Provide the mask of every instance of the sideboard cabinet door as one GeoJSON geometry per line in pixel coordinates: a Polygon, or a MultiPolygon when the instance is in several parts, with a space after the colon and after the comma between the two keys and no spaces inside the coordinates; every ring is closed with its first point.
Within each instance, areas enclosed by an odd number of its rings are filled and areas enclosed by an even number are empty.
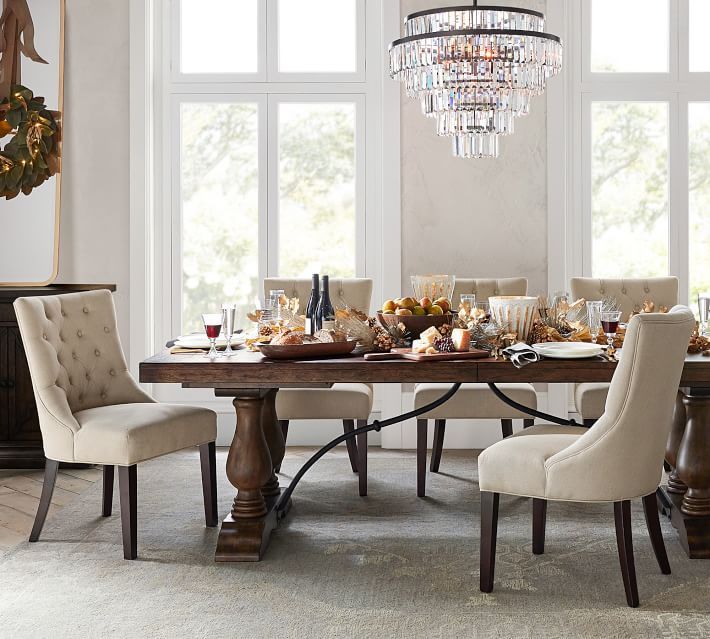
{"type": "Polygon", "coordinates": [[[20,442],[41,442],[41,435],[30,373],[18,327],[8,327],[7,332],[9,377],[8,382],[8,416],[12,431],[8,434],[10,440],[20,442]]]}
{"type": "Polygon", "coordinates": [[[8,328],[4,326],[0,326],[0,440],[7,440],[9,436],[8,399],[8,383],[9,375],[7,371],[8,367],[8,353],[7,340],[8,328]]]}

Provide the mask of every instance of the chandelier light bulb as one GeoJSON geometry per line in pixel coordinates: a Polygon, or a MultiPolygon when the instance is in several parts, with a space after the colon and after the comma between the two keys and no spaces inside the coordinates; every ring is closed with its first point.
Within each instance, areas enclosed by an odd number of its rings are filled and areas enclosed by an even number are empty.
{"type": "Polygon", "coordinates": [[[390,75],[404,84],[407,95],[420,101],[424,115],[436,119],[437,135],[452,137],[453,154],[457,157],[470,158],[497,157],[499,149],[498,136],[513,134],[515,118],[529,114],[531,98],[544,92],[547,80],[560,72],[562,63],[562,45],[560,38],[544,31],[545,18],[542,13],[528,9],[479,5],[475,1],[472,6],[452,6],[416,12],[406,17],[404,23],[405,36],[389,44],[390,75]]]}

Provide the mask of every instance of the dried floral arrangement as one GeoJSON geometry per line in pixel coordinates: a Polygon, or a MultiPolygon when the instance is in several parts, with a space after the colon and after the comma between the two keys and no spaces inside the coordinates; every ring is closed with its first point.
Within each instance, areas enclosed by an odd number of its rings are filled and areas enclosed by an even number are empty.
{"type": "Polygon", "coordinates": [[[539,296],[538,307],[539,318],[534,320],[532,329],[528,338],[528,344],[551,342],[591,342],[592,334],[587,324],[585,300],[579,299],[570,304],[563,300],[555,306],[548,297],[539,296]]]}
{"type": "Polygon", "coordinates": [[[405,326],[401,323],[383,326],[379,322],[377,318],[369,316],[360,310],[345,306],[336,309],[336,327],[346,333],[350,339],[358,340],[357,352],[388,352],[395,348],[408,346],[411,342],[411,336],[405,326]]]}

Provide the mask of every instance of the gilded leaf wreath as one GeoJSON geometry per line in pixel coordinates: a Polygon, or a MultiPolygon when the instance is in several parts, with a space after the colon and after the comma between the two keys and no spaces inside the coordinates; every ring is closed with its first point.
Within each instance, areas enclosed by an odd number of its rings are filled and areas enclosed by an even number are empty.
{"type": "Polygon", "coordinates": [[[36,51],[34,43],[34,26],[26,0],[5,0],[3,12],[0,16],[0,109],[0,197],[11,199],[22,193],[26,195],[59,171],[60,161],[59,113],[48,110],[42,97],[34,96],[33,91],[21,84],[21,54],[37,63],[47,63],[36,51]],[[8,142],[3,145],[3,138],[11,136],[8,142]]]}

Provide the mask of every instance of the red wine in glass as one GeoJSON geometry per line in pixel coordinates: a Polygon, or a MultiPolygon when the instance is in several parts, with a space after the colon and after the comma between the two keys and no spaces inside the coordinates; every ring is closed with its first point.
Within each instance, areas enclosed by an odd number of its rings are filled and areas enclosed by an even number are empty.
{"type": "Polygon", "coordinates": [[[222,327],[221,324],[213,325],[205,324],[205,331],[208,338],[212,339],[216,339],[219,335],[222,327]]]}
{"type": "Polygon", "coordinates": [[[602,326],[605,334],[609,335],[609,334],[613,335],[616,334],[618,328],[619,322],[618,320],[614,321],[615,320],[608,320],[606,321],[602,321],[602,326]]]}

